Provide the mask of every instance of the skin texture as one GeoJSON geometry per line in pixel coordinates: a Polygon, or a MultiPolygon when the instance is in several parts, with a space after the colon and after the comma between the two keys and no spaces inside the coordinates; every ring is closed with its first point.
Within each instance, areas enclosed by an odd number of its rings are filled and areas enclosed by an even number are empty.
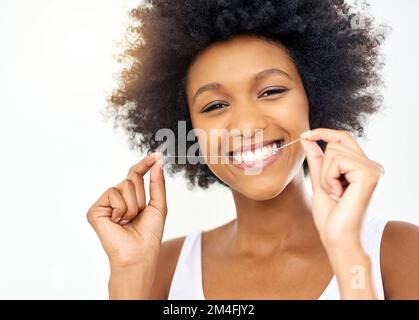
{"type": "MultiPolygon", "coordinates": [[[[236,207],[236,219],[215,229],[204,232],[202,245],[203,277],[204,294],[207,299],[317,299],[326,287],[334,273],[337,278],[342,299],[376,299],[372,286],[371,261],[361,246],[360,229],[369,203],[382,172],[380,164],[368,158],[350,133],[326,128],[314,128],[309,135],[303,134],[309,127],[309,104],[297,69],[282,46],[255,37],[241,36],[210,46],[197,57],[188,72],[187,93],[189,108],[193,127],[206,131],[215,128],[264,129],[264,140],[283,138],[288,142],[301,137],[303,141],[286,148],[278,160],[257,176],[248,176],[231,164],[209,164],[210,171],[230,187],[236,207]],[[354,264],[361,266],[365,273],[365,286],[361,289],[351,288],[351,268],[354,264]],[[272,68],[284,70],[289,76],[269,76],[256,83],[252,78],[255,73],[272,68]],[[302,162],[307,158],[313,190],[313,198],[305,188],[302,162]],[[207,91],[194,100],[193,96],[200,87],[211,82],[222,83],[223,89],[207,91]],[[208,113],[202,113],[202,108],[214,102],[220,102],[225,105],[208,113]],[[288,90],[265,96],[266,88],[280,88],[288,90]],[[316,141],[324,141],[328,145],[323,153],[316,141]],[[343,171],[346,180],[344,185],[339,178],[343,171]]],[[[184,238],[170,240],[160,245],[167,208],[165,198],[163,171],[147,157],[131,169],[127,180],[136,182],[124,182],[107,192],[90,208],[88,216],[109,257],[112,271],[109,286],[111,298],[139,298],[166,299],[184,238]],[[152,171],[151,185],[152,201],[145,207],[141,177],[150,167],[152,171]]],[[[419,298],[419,272],[413,267],[419,265],[419,229],[414,225],[392,221],[385,228],[381,249],[381,263],[386,299],[419,298]]],[[[208,144],[208,140],[199,140],[201,145],[208,144]]]]}

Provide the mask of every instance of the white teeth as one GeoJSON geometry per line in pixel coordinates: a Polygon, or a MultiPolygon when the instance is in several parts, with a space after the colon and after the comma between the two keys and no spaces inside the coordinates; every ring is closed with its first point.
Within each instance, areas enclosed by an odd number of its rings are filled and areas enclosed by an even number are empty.
{"type": "Polygon", "coordinates": [[[262,149],[256,149],[255,152],[255,160],[259,160],[263,159],[263,153],[262,149]]]}
{"type": "Polygon", "coordinates": [[[255,156],[253,152],[249,150],[249,151],[246,152],[244,157],[244,161],[247,162],[251,162],[255,160],[255,156]]]}
{"type": "Polygon", "coordinates": [[[242,157],[241,153],[237,152],[236,151],[233,155],[233,160],[238,163],[241,163],[242,161],[242,157]]]}
{"type": "Polygon", "coordinates": [[[278,151],[280,147],[281,144],[279,142],[270,145],[259,148],[253,151],[248,150],[242,153],[238,152],[233,153],[233,158],[234,162],[239,163],[245,162],[245,163],[249,162],[253,162],[257,160],[263,160],[267,158],[278,151]]]}
{"type": "Polygon", "coordinates": [[[267,149],[265,150],[269,153],[267,154],[272,154],[273,148],[272,150],[272,145],[267,145],[269,146],[264,146],[263,149],[267,149]]]}
{"type": "Polygon", "coordinates": [[[267,149],[269,148],[263,147],[262,149],[264,158],[268,157],[271,153],[271,150],[267,149]]]}

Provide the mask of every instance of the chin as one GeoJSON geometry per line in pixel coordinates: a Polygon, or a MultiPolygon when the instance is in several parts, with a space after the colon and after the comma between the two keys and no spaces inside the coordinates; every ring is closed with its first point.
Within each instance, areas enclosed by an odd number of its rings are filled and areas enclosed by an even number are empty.
{"type": "Polygon", "coordinates": [[[264,201],[272,199],[279,195],[286,187],[286,180],[281,180],[275,179],[269,178],[271,179],[262,179],[264,180],[250,182],[250,181],[240,183],[238,182],[230,184],[231,188],[238,192],[244,196],[250,199],[258,201],[264,201]]]}

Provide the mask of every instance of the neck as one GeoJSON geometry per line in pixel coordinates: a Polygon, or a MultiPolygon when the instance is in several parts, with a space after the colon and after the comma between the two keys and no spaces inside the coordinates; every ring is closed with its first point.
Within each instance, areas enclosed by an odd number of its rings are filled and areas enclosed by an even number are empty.
{"type": "Polygon", "coordinates": [[[311,199],[305,187],[303,171],[301,171],[287,186],[280,194],[271,199],[262,201],[252,200],[233,190],[233,197],[235,202],[237,218],[233,223],[234,229],[235,249],[241,252],[261,255],[286,250],[292,247],[301,246],[307,239],[311,239],[316,235],[316,231],[311,214],[311,199]]]}

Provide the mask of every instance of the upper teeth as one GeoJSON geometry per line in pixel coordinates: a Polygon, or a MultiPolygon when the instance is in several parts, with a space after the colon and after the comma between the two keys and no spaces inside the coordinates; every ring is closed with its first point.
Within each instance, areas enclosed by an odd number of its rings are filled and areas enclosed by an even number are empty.
{"type": "Polygon", "coordinates": [[[242,152],[234,152],[233,154],[233,158],[234,162],[240,163],[243,162],[252,162],[265,159],[277,152],[280,147],[281,142],[275,142],[275,143],[258,148],[252,151],[250,150],[242,152]]]}

